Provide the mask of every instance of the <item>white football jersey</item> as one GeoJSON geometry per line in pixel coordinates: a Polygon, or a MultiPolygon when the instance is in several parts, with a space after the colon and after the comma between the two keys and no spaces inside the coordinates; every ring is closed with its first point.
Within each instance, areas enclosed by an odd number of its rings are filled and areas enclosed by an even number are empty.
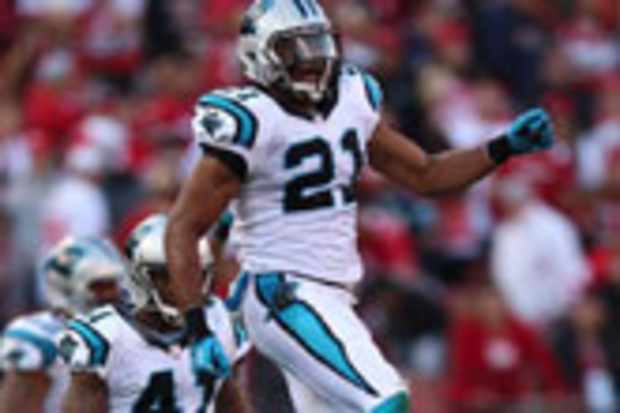
{"type": "Polygon", "coordinates": [[[58,357],[58,351],[55,341],[55,337],[65,327],[63,319],[47,311],[18,318],[8,325],[0,340],[0,369],[4,371],[30,372],[43,372],[49,376],[52,384],[46,399],[44,409],[45,413],[57,413],[61,411],[62,398],[68,387],[69,381],[69,374],[68,370],[58,357]]]}
{"type": "MultiPolygon", "coordinates": [[[[181,413],[214,412],[215,401],[223,380],[207,380],[200,382],[192,371],[190,349],[178,345],[167,347],[148,339],[139,332],[131,318],[125,316],[112,306],[105,306],[86,317],[71,321],[65,331],[58,339],[61,354],[73,372],[87,372],[95,374],[107,384],[109,413],[126,413],[160,411],[181,413]]],[[[205,309],[210,326],[217,335],[230,359],[236,362],[243,354],[244,346],[237,342],[240,336],[235,334],[230,315],[220,300],[215,300],[205,309]]]]}
{"type": "Polygon", "coordinates": [[[242,190],[234,205],[236,218],[234,232],[240,243],[240,257],[244,271],[256,273],[282,271],[304,274],[340,283],[355,283],[361,278],[362,268],[357,246],[357,209],[355,189],[360,171],[367,162],[367,146],[379,122],[382,91],[374,78],[352,66],[344,66],[337,81],[337,96],[325,105],[324,116],[310,117],[293,113],[257,87],[217,90],[201,98],[197,107],[193,127],[198,144],[206,154],[217,157],[235,171],[243,180],[242,190]]]}

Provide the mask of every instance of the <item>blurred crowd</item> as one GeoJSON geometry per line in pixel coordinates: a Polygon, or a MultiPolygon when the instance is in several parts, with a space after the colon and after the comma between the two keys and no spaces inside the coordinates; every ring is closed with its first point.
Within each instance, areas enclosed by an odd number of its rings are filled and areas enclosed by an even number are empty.
{"type": "MultiPolygon", "coordinates": [[[[387,95],[386,116],[429,152],[475,146],[499,134],[519,111],[535,105],[545,106],[554,116],[559,142],[551,152],[512,161],[468,192],[431,201],[403,192],[369,171],[360,182],[360,244],[369,274],[360,289],[360,310],[391,360],[411,379],[415,403],[422,412],[572,412],[614,413],[620,411],[620,7],[617,0],[343,0],[324,2],[336,22],[346,59],[378,76],[387,95]]],[[[148,214],[168,210],[195,157],[190,126],[193,104],[207,89],[241,83],[234,45],[245,0],[0,0],[0,309],[0,327],[12,317],[41,305],[36,264],[47,248],[66,235],[108,235],[121,244],[135,223],[148,214]]]]}

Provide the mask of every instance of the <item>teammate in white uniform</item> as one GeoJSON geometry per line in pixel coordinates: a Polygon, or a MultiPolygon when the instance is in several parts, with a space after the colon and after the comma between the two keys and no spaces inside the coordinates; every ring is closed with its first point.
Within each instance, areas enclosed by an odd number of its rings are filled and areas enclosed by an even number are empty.
{"type": "MultiPolygon", "coordinates": [[[[69,413],[92,413],[101,412],[124,413],[174,413],[215,412],[217,402],[218,412],[240,413],[245,411],[234,380],[224,380],[208,374],[197,374],[192,369],[192,353],[186,345],[186,330],[180,313],[166,302],[170,292],[164,250],[164,234],[167,216],[157,215],[148,218],[135,229],[128,241],[126,251],[131,261],[132,270],[123,283],[129,295],[127,305],[99,309],[88,316],[71,321],[59,341],[62,354],[72,370],[72,383],[65,402],[65,411],[69,413]]],[[[203,311],[220,345],[213,347],[209,362],[217,364],[228,373],[228,360],[237,361],[247,349],[242,340],[244,336],[236,334],[230,315],[222,302],[211,297],[203,311]]],[[[201,246],[202,265],[206,273],[213,262],[209,246],[205,241],[201,246]]]]}
{"type": "Polygon", "coordinates": [[[505,134],[478,148],[448,152],[434,156],[424,153],[416,144],[396,131],[381,118],[382,93],[379,84],[370,74],[341,62],[331,24],[317,0],[261,0],[254,3],[243,20],[239,48],[244,73],[252,85],[236,89],[217,90],[200,98],[193,124],[197,141],[205,154],[186,183],[174,209],[167,235],[167,251],[174,283],[175,300],[194,329],[194,345],[200,349],[203,341],[199,307],[200,279],[196,244],[231,200],[235,200],[235,231],[240,243],[240,259],[249,287],[240,305],[254,345],[284,370],[295,406],[299,412],[351,412],[409,413],[408,387],[381,354],[368,331],[353,310],[352,286],[362,277],[362,267],[357,248],[357,209],[355,187],[361,169],[367,164],[408,189],[428,196],[463,189],[486,175],[511,156],[550,148],[553,142],[553,124],[544,109],[534,109],[519,117],[505,134]]]}
{"type": "Polygon", "coordinates": [[[58,357],[58,349],[53,339],[64,327],[69,318],[78,313],[88,311],[95,306],[117,300],[119,291],[118,282],[126,268],[120,255],[110,243],[102,240],[82,238],[69,238],[59,243],[48,256],[43,264],[46,293],[50,310],[17,318],[6,328],[0,340],[0,367],[6,374],[0,390],[0,412],[38,412],[55,413],[60,412],[60,402],[69,382],[69,373],[58,357]]]}

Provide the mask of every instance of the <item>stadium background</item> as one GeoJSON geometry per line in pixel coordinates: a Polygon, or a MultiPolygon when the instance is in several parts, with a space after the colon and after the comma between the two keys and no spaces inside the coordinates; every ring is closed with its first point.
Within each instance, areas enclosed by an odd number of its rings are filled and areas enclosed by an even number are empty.
{"type": "MultiPolygon", "coordinates": [[[[520,110],[540,103],[553,113],[561,142],[550,152],[511,162],[471,191],[430,201],[405,193],[372,174],[366,174],[360,187],[360,243],[369,273],[360,289],[360,311],[388,356],[411,382],[416,406],[420,412],[616,412],[620,394],[620,160],[620,6],[616,0],[338,0],[325,4],[338,24],[348,60],[375,73],[386,90],[386,116],[430,152],[474,145],[499,132],[520,110]]],[[[120,242],[133,224],[150,212],[168,210],[191,161],[187,149],[191,142],[190,120],[194,99],[209,89],[240,82],[234,51],[239,16],[246,3],[241,0],[0,0],[0,327],[12,317],[40,306],[35,264],[47,247],[66,234],[107,235],[120,242]]],[[[261,360],[252,360],[246,376],[261,412],[287,411],[278,390],[261,360]]],[[[235,263],[225,263],[219,271],[233,275],[235,263]]]]}

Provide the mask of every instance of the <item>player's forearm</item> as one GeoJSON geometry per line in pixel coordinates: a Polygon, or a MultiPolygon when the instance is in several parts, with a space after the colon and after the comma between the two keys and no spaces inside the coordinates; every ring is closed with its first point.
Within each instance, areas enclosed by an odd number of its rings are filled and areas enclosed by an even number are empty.
{"type": "Polygon", "coordinates": [[[430,155],[426,153],[412,141],[382,121],[379,125],[368,147],[370,164],[377,170],[398,184],[415,193],[427,196],[439,195],[464,189],[493,170],[498,163],[489,156],[487,148],[483,147],[471,149],[449,151],[436,155],[430,155]]]}
{"type": "Polygon", "coordinates": [[[489,157],[483,147],[473,149],[449,151],[436,155],[427,155],[423,162],[414,162],[405,155],[397,154],[391,155],[382,160],[378,161],[379,165],[378,169],[398,184],[415,193],[425,196],[435,196],[460,191],[465,189],[495,169],[496,165],[489,157]]]}
{"type": "Polygon", "coordinates": [[[172,279],[175,303],[180,310],[185,312],[193,308],[199,307],[202,303],[203,288],[204,283],[198,250],[198,244],[201,233],[196,230],[196,228],[183,218],[172,214],[166,236],[166,254],[168,261],[169,269],[172,279]]]}
{"type": "Polygon", "coordinates": [[[486,148],[476,148],[472,149],[450,151],[440,154],[431,156],[430,165],[426,171],[410,181],[418,181],[408,185],[424,195],[432,196],[461,191],[466,189],[487,175],[495,169],[497,165],[489,158],[486,148]]]}
{"type": "Polygon", "coordinates": [[[216,158],[205,157],[197,166],[189,179],[184,186],[169,219],[166,237],[166,253],[175,294],[174,300],[177,307],[184,312],[197,308],[202,304],[203,288],[203,279],[198,250],[198,242],[218,219],[229,203],[240,192],[241,182],[237,176],[216,158]]]}

